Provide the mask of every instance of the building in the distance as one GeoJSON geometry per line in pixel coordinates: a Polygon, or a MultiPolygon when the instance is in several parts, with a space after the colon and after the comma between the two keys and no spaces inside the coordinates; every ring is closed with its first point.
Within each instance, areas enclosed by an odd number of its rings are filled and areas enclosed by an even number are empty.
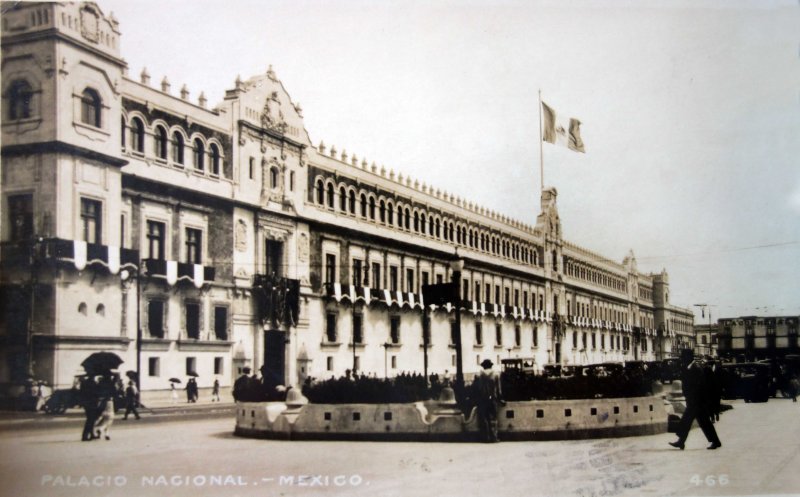
{"type": "Polygon", "coordinates": [[[139,371],[145,397],[168,392],[170,378],[197,372],[201,387],[209,387],[215,377],[227,388],[244,366],[261,368],[279,384],[344,374],[347,368],[378,375],[427,370],[439,374],[456,371],[454,307],[433,307],[422,300],[421,285],[450,281],[458,269],[462,314],[461,337],[465,374],[475,373],[483,358],[530,357],[541,365],[661,359],[693,344],[693,313],[671,304],[668,274],[641,274],[632,252],[619,263],[563,238],[555,189],[544,189],[536,224],[525,224],[334,147],[312,144],[301,113],[272,69],[244,81],[238,77],[219,105],[210,108],[204,94],[173,87],[166,77],[153,81],[145,69],[132,78],[122,57],[120,24],[93,3],[21,3],[5,3],[2,16],[2,249],[0,346],[3,354],[0,381],[22,381],[28,373],[61,387],[71,385],[83,359],[95,351],[112,351],[125,359],[121,369],[139,371]]]}
{"type": "Polygon", "coordinates": [[[741,362],[783,357],[788,354],[796,354],[800,353],[798,345],[798,323],[800,323],[800,316],[787,316],[767,317],[744,316],[736,318],[724,318],[718,320],[718,354],[722,358],[741,362]]]}
{"type": "Polygon", "coordinates": [[[718,357],[718,331],[719,329],[717,324],[695,324],[694,329],[695,333],[694,350],[695,355],[718,357]]]}

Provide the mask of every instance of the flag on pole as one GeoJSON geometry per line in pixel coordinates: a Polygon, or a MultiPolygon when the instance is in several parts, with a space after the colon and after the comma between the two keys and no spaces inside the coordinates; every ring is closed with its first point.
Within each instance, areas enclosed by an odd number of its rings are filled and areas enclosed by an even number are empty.
{"type": "Polygon", "coordinates": [[[542,134],[542,141],[549,143],[564,146],[574,151],[585,153],[583,142],[580,135],[580,126],[581,122],[577,119],[558,116],[553,109],[543,102],[541,102],[542,108],[543,125],[542,134]]]}

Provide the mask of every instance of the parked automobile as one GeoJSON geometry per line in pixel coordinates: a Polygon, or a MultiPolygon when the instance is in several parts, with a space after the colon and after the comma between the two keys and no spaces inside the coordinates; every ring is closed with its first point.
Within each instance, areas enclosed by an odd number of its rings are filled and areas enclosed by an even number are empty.
{"type": "Polygon", "coordinates": [[[735,363],[735,364],[722,364],[722,397],[726,399],[744,398],[745,402],[767,402],[770,394],[770,365],[762,363],[735,363]]]}

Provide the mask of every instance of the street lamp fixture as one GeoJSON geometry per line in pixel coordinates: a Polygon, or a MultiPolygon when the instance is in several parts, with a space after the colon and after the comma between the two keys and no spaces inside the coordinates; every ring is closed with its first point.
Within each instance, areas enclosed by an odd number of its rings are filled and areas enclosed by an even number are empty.
{"type": "Polygon", "coordinates": [[[456,369],[455,392],[458,398],[463,400],[464,385],[463,366],[461,335],[461,316],[460,312],[461,302],[461,274],[464,267],[464,260],[459,258],[457,248],[455,254],[455,259],[450,262],[450,266],[452,273],[451,279],[453,286],[453,294],[455,309],[455,330],[454,343],[456,351],[456,369]]]}

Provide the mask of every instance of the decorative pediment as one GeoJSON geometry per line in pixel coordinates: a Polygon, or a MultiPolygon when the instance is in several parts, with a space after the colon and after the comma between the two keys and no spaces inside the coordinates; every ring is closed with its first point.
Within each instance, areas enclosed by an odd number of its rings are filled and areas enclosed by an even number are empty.
{"type": "Polygon", "coordinates": [[[276,132],[280,134],[285,134],[288,126],[286,122],[285,117],[281,109],[281,104],[275,93],[274,97],[266,100],[261,115],[261,124],[263,128],[276,132]]]}

